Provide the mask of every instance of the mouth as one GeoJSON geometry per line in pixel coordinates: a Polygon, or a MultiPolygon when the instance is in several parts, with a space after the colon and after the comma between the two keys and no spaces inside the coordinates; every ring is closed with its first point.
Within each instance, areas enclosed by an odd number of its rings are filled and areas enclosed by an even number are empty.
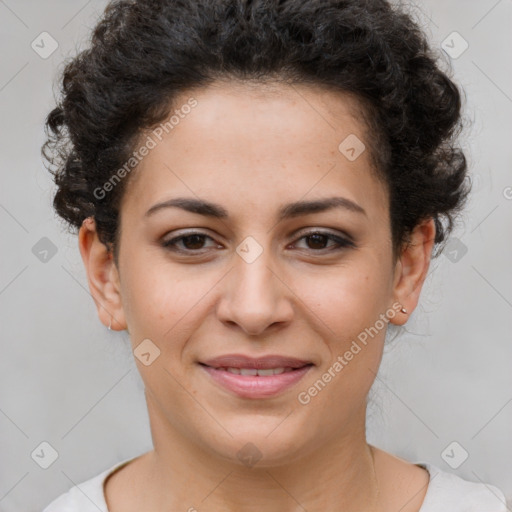
{"type": "Polygon", "coordinates": [[[309,372],[314,365],[311,361],[303,360],[285,356],[278,356],[272,355],[259,358],[254,358],[233,354],[219,357],[198,363],[215,383],[224,389],[242,398],[260,399],[272,397],[281,393],[293,386],[309,372]]]}

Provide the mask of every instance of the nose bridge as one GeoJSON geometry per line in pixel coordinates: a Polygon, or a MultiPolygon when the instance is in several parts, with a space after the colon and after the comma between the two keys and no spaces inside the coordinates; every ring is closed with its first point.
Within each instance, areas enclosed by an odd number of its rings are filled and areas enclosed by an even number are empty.
{"type": "Polygon", "coordinates": [[[254,299],[267,299],[274,298],[274,275],[271,270],[272,266],[272,255],[269,249],[262,250],[259,255],[254,256],[255,247],[250,247],[246,253],[242,243],[241,246],[237,251],[238,255],[234,276],[237,294],[243,294],[237,298],[242,300],[245,293],[247,297],[251,296],[254,299]]]}
{"type": "Polygon", "coordinates": [[[237,324],[247,332],[252,334],[256,334],[265,330],[265,328],[274,323],[288,321],[291,317],[292,308],[286,298],[286,287],[276,275],[274,257],[267,244],[264,246],[252,237],[247,237],[237,248],[237,253],[234,257],[234,268],[229,274],[228,284],[223,294],[218,312],[221,320],[237,324]]]}

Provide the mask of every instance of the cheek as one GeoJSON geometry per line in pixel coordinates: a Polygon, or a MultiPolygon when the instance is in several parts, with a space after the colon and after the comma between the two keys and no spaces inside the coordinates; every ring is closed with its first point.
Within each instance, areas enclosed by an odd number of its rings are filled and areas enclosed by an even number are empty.
{"type": "Polygon", "coordinates": [[[307,280],[301,280],[301,287],[297,294],[304,299],[304,303],[310,311],[308,315],[323,341],[323,347],[319,346],[319,351],[325,351],[321,371],[307,386],[313,386],[311,393],[321,395],[315,400],[320,409],[324,406],[328,408],[332,400],[339,400],[347,406],[340,406],[340,414],[348,414],[355,405],[363,401],[374,380],[380,364],[388,321],[382,319],[381,315],[389,311],[387,278],[381,268],[361,265],[340,268],[324,279],[317,276],[307,280]]]}
{"type": "Polygon", "coordinates": [[[348,265],[333,270],[323,275],[317,274],[308,278],[301,276],[294,287],[297,294],[303,302],[316,316],[326,333],[326,338],[345,344],[348,340],[356,338],[360,332],[373,325],[388,308],[389,296],[388,280],[381,268],[367,265],[348,265]]]}
{"type": "Polygon", "coordinates": [[[148,338],[154,340],[162,352],[166,352],[179,350],[181,345],[180,340],[186,340],[196,326],[197,319],[203,314],[209,292],[214,288],[218,280],[217,274],[198,272],[197,268],[180,268],[167,262],[163,264],[145,261],[138,264],[134,258],[128,267],[123,292],[123,304],[132,339],[132,344],[137,345],[143,339],[148,338]]]}

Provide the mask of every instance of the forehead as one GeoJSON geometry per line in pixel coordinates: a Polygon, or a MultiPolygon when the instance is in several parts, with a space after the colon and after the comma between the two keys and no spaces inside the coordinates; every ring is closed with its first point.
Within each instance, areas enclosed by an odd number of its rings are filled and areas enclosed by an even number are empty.
{"type": "Polygon", "coordinates": [[[375,177],[369,152],[369,133],[363,119],[361,104],[353,96],[326,88],[306,85],[264,84],[232,82],[218,82],[208,87],[188,90],[176,97],[168,118],[145,132],[142,141],[152,138],[154,146],[137,166],[123,201],[123,207],[142,209],[171,196],[198,196],[236,201],[243,197],[246,204],[259,205],[265,200],[277,210],[280,203],[296,201],[308,193],[308,199],[335,195],[331,193],[335,188],[351,200],[386,207],[385,188],[375,177]],[[353,160],[353,152],[348,154],[346,140],[360,155],[353,160]]]}

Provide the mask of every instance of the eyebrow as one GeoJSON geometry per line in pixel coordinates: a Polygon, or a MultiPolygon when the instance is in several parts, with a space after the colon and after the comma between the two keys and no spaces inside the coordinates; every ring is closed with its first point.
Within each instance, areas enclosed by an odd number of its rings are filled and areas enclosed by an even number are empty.
{"type": "MultiPolygon", "coordinates": [[[[358,204],[346,198],[340,197],[330,197],[330,198],[308,201],[300,201],[284,205],[279,209],[277,217],[278,221],[309,214],[322,212],[337,208],[341,208],[367,216],[366,211],[358,204]]],[[[180,208],[186,211],[213,218],[226,219],[229,217],[227,210],[218,204],[196,198],[178,197],[153,205],[143,216],[148,217],[163,209],[170,208],[180,208]]]]}

